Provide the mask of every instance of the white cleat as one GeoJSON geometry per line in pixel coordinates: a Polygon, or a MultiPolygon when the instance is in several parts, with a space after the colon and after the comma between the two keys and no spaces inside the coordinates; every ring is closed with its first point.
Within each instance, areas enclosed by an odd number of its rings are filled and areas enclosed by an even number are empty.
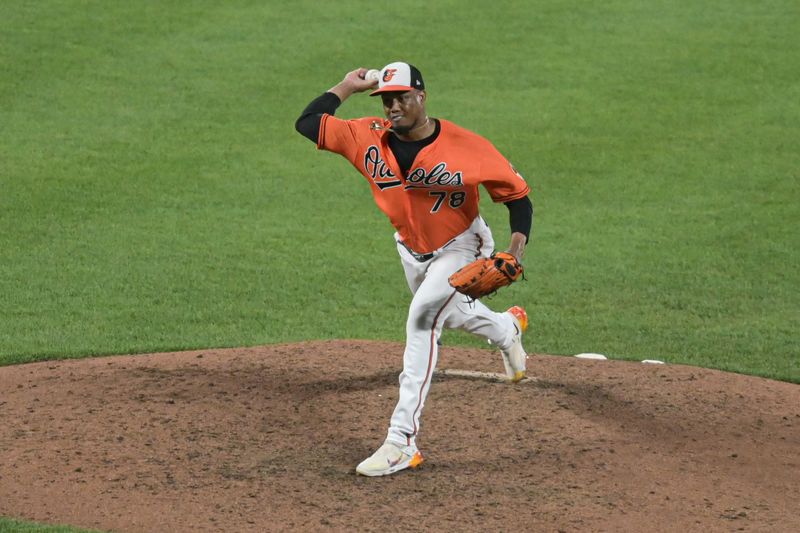
{"type": "Polygon", "coordinates": [[[524,309],[519,306],[514,306],[505,311],[511,315],[516,330],[512,344],[507,350],[501,350],[504,366],[508,377],[512,383],[516,383],[525,378],[526,370],[526,363],[527,355],[522,345],[522,334],[527,330],[528,322],[527,315],[524,309]]]}
{"type": "Polygon", "coordinates": [[[388,475],[407,468],[415,468],[423,462],[423,457],[420,451],[414,446],[399,446],[392,443],[386,442],[371,456],[363,461],[357,466],[356,471],[359,474],[372,477],[388,475]]]}

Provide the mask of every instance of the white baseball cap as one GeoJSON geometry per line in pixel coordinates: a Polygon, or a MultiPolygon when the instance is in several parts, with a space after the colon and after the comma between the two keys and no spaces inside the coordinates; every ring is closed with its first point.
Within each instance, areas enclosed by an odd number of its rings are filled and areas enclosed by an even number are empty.
{"type": "Polygon", "coordinates": [[[407,91],[415,89],[424,90],[425,86],[420,71],[414,66],[404,62],[394,62],[387,65],[381,70],[378,82],[378,89],[369,94],[372,96],[386,92],[407,91]]]}

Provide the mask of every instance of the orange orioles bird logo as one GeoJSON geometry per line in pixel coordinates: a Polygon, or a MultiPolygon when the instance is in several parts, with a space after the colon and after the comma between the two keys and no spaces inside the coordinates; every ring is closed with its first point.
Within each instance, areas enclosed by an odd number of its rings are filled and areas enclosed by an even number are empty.
{"type": "Polygon", "coordinates": [[[397,71],[397,69],[387,69],[384,73],[382,79],[383,82],[389,82],[394,76],[397,71]]]}

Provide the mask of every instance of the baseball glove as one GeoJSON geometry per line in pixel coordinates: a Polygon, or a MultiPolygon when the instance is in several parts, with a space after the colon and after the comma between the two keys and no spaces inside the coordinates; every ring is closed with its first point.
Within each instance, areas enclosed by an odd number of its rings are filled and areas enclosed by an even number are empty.
{"type": "Polygon", "coordinates": [[[474,300],[489,295],[519,279],[523,274],[523,267],[512,254],[505,252],[498,252],[487,258],[480,258],[461,268],[449,277],[449,284],[459,292],[474,300]]]}

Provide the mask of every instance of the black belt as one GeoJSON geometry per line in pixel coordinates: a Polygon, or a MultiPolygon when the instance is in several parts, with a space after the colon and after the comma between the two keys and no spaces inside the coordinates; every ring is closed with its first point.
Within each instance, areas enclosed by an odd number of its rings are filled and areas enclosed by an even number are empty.
{"type": "Polygon", "coordinates": [[[402,241],[398,241],[418,262],[426,262],[434,257],[434,253],[422,254],[417,253],[410,248],[402,241]]]}

